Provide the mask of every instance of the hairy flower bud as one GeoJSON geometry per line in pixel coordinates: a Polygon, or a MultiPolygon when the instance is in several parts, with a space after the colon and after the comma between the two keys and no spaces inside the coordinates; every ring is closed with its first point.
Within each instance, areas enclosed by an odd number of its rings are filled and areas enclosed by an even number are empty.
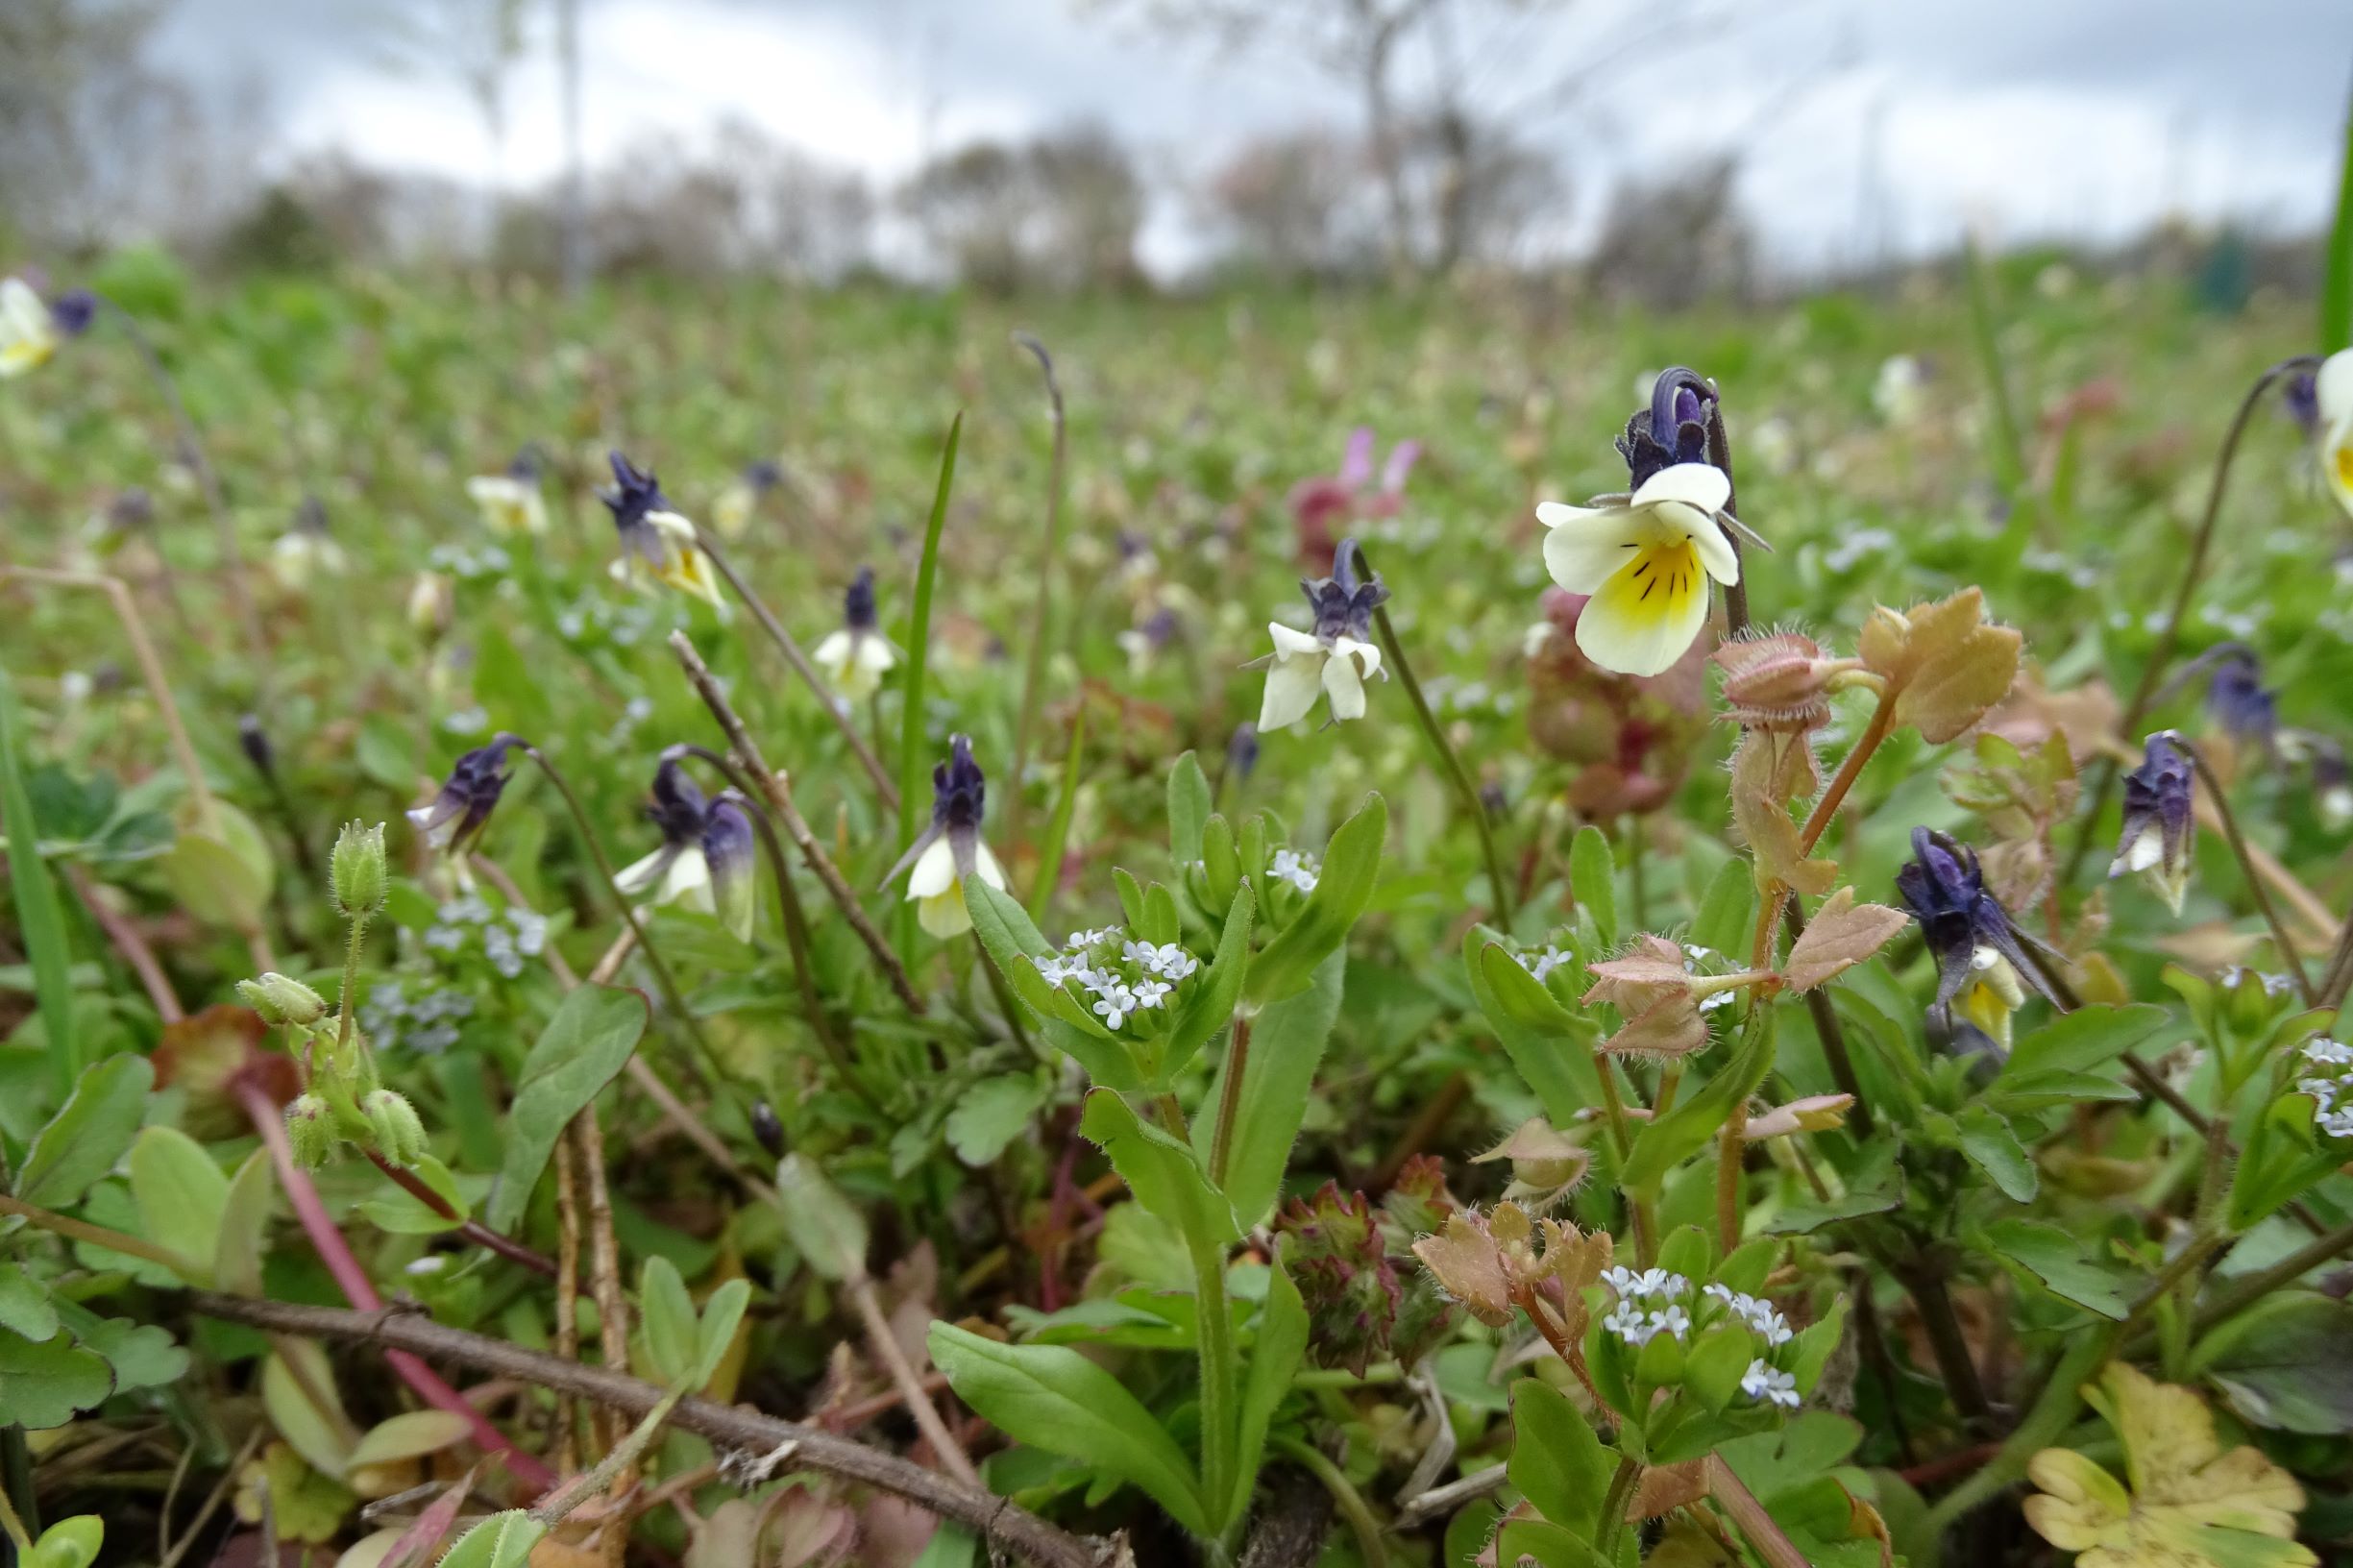
{"type": "Polygon", "coordinates": [[[393,1090],[380,1088],[367,1093],[359,1109],[369,1124],[377,1152],[393,1164],[404,1167],[415,1164],[427,1150],[426,1133],[421,1120],[408,1099],[393,1090]]]}
{"type": "Polygon", "coordinates": [[[383,823],[368,825],[355,820],[344,826],[333,848],[331,859],[331,887],[335,904],[344,915],[355,917],[371,915],[381,907],[386,897],[388,880],[383,823]]]}
{"type": "Polygon", "coordinates": [[[1723,690],[1732,720],[1746,726],[1809,730],[1826,723],[1833,676],[1860,668],[1857,660],[1828,658],[1811,638],[1791,631],[1722,645],[1710,656],[1724,673],[1723,690]]]}
{"type": "Polygon", "coordinates": [[[276,971],[268,971],[257,979],[237,982],[236,990],[241,999],[272,1026],[308,1026],[323,1017],[328,1010],[324,1001],[310,987],[276,971]]]}
{"type": "Polygon", "coordinates": [[[332,1154],[337,1139],[330,1110],[325,1100],[315,1093],[304,1093],[288,1105],[285,1114],[285,1124],[295,1164],[303,1169],[317,1169],[325,1165],[332,1154]]]}

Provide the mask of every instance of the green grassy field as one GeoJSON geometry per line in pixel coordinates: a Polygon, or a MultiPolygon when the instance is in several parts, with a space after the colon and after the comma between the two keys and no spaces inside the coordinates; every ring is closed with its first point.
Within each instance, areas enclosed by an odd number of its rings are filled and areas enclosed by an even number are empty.
{"type": "Polygon", "coordinates": [[[107,1561],[147,1561],[155,1489],[122,1479],[184,1466],[235,1505],[202,1527],[354,1544],[360,1500],[449,1482],[493,1446],[469,1519],[609,1454],[664,1489],[630,1560],[752,1561],[747,1495],[765,1500],[803,1560],[976,1561],[969,1531],[931,1533],[915,1465],[1027,1508],[1009,1548],[1041,1560],[1126,1530],[1143,1561],[1228,1560],[1290,1508],[1333,1560],[1449,1562],[1505,1544],[1548,1563],[2050,1560],[2099,1543],[2016,1494],[2027,1458],[2074,1450],[2120,1472],[2118,1434],[2219,1422],[2274,1512],[2251,1509],[2161,1558],[2239,1564],[2353,1529],[2353,1338],[2327,1279],[2353,1205],[2297,1054],[2327,1032],[2334,943],[2352,898],[2343,693],[2353,689],[2353,521],[2333,502],[2312,444],[2276,395],[2253,408],[2178,629],[2219,450],[2246,388],[2309,349],[2310,301],[2204,313],[2182,283],[2020,258],[1989,267],[1982,333],[1952,282],[1654,319],[1546,294],[1064,301],[618,284],[577,307],[523,282],[260,282],[192,285],[153,256],[120,257],[91,280],[149,338],[200,435],[224,504],[181,444],[162,385],[115,314],[0,391],[7,678],[0,1143],[30,1227],[0,1233],[0,1414],[37,1466],[17,1511],[108,1519],[107,1561]],[[1951,736],[1897,707],[1891,664],[1791,732],[1852,787],[1821,805],[1819,861],[1752,855],[1728,762],[1743,735],[1697,651],[1679,673],[1637,684],[1574,654],[1534,507],[1626,487],[1612,441],[1668,365],[1715,381],[1750,548],[1742,562],[1754,626],[1852,653],[1875,611],[1982,591],[1985,614],[2023,637],[1951,736]],[[233,1304],[190,1307],[185,1282],[256,1300],[363,1308],[352,1272],[440,1325],[591,1363],[625,1293],[638,1328],[627,1366],[866,1440],[899,1468],[878,1478],[818,1446],[797,1486],[702,1472],[754,1440],[577,1416],[538,1372],[495,1403],[355,1458],[361,1434],[433,1402],[348,1334],[233,1304]],[[1988,885],[2057,954],[2047,992],[1998,1019],[2006,1066],[1927,1022],[1939,940],[1905,924],[1803,1002],[1772,912],[1796,888],[1901,909],[1915,828],[1985,854],[1988,885]],[[601,867],[659,848],[646,817],[665,748],[727,741],[666,640],[683,630],[797,808],[774,815],[785,903],[763,858],[750,941],[711,913],[650,904],[650,967],[627,938],[601,867]],[[605,454],[625,452],[806,649],[840,625],[850,580],[870,566],[900,663],[837,721],[732,591],[724,607],[615,582],[605,454]],[[1506,1198],[1612,1238],[1622,1261],[1771,1298],[1799,1333],[1799,1412],[1735,1387],[1737,1324],[1621,1343],[1602,1315],[1627,1294],[1549,1252],[1536,1279],[1482,1307],[1478,1267],[1535,1267],[1492,1250],[1506,1198]],[[1270,619],[1304,625],[1296,581],[1353,535],[1393,597],[1362,720],[1234,740],[1259,713],[1270,619]],[[1010,900],[966,894],[981,940],[922,931],[899,886],[882,887],[929,816],[927,771],[969,735],[1010,900]],[[2221,783],[2178,915],[2139,880],[2105,881],[2119,820],[2106,787],[2169,724],[2221,783]],[[1098,925],[1189,947],[1203,968],[1122,1035],[1039,978],[1022,906],[1048,940],[1098,925]],[[1599,992],[1586,969],[1654,932],[1708,950],[1699,1050],[1663,1058],[1604,1044],[1650,999],[1599,992]],[[518,764],[469,874],[400,815],[430,797],[460,753],[513,734],[554,765],[518,764]],[[327,896],[340,824],[389,822],[390,895],[346,959],[347,919],[327,896]],[[1393,497],[1377,482],[1310,527],[1297,490],[1339,468],[1352,430],[1421,444],[1393,497]],[[485,527],[465,482],[530,448],[543,459],[544,535],[485,527]],[[263,1029],[235,982],[280,970],[339,1000],[351,1030],[263,1029]],[[890,1312],[955,1396],[919,1425],[867,1313],[890,1312]],[[292,1164],[253,1152],[306,1083],[329,1109],[292,1164]],[[1850,1092],[1816,1122],[1742,1144],[1771,1106],[1850,1092]],[[1053,424],[1031,331],[1048,351],[1067,414],[1058,544],[1053,424]],[[1521,992],[1487,968],[1554,945],[1572,960],[1521,992]],[[360,1111],[380,1085],[414,1102],[424,1146],[360,1111]],[[1319,892],[1268,867],[1276,848],[1324,857],[1319,892]],[[1416,1498],[1508,1460],[1509,1485],[1416,1498]],[[1500,1264],[1409,1250],[1438,1231],[1500,1264]],[[844,739],[905,782],[895,809],[844,739]],[[950,422],[962,414],[952,488],[933,512],[950,422]],[[108,1349],[125,1318],[178,1341],[108,1349]]]}

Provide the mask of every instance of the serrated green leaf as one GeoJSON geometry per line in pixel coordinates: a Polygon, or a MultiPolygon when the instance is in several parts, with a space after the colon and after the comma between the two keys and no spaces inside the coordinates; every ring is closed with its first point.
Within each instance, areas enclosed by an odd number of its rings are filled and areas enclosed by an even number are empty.
{"type": "Polygon", "coordinates": [[[53,1210],[72,1207],[94,1182],[113,1168],[138,1131],[153,1079],[152,1066],[142,1056],[119,1055],[95,1063],[83,1072],[62,1107],[37,1134],[16,1177],[15,1195],[27,1204],[53,1210]]]}
{"type": "Polygon", "coordinates": [[[109,1363],[94,1352],[77,1343],[69,1333],[61,1332],[39,1342],[7,1330],[0,1330],[0,1425],[17,1425],[34,1432],[63,1426],[81,1412],[97,1408],[114,1391],[114,1379],[109,1363]]]}
{"type": "Polygon", "coordinates": [[[1992,1089],[1998,1092],[2015,1086],[2020,1080],[2047,1071],[2089,1072],[2146,1040],[2169,1021],[2168,1010],[2148,1003],[2124,1006],[2092,1005],[2065,1014],[2018,1040],[1992,1089]]]}
{"type": "Polygon", "coordinates": [[[985,1077],[957,1097],[954,1109],[946,1116],[944,1129],[948,1142],[963,1163],[977,1169],[993,1164],[1009,1143],[1024,1132],[1045,1101],[1048,1089],[1031,1074],[985,1077]]]}
{"type": "Polygon", "coordinates": [[[522,1216],[559,1137],[574,1118],[625,1067],[650,1020],[650,1007],[642,992],[588,983],[570,992],[527,1053],[507,1119],[505,1160],[484,1218],[493,1230],[510,1231],[522,1216]]]}
{"type": "Polygon", "coordinates": [[[2031,1202],[2040,1188],[2036,1166],[2005,1118],[1981,1105],[1966,1108],[1957,1115],[1958,1140],[1963,1151],[2014,1203],[2031,1202]]]}
{"type": "Polygon", "coordinates": [[[34,1280],[19,1263],[0,1262],[0,1328],[39,1343],[53,1337],[59,1330],[58,1315],[46,1286],[34,1280]]]}
{"type": "Polygon", "coordinates": [[[934,1322],[930,1335],[932,1358],[962,1400],[1018,1442],[1079,1461],[1145,1491],[1185,1530],[1205,1539],[1215,1534],[1189,1461],[1161,1422],[1110,1373],[1076,1351],[1062,1346],[1000,1344],[944,1322],[934,1322]]]}
{"type": "Polygon", "coordinates": [[[174,1341],[169,1332],[159,1325],[138,1323],[129,1318],[106,1318],[61,1296],[55,1303],[63,1329],[85,1348],[104,1359],[112,1370],[116,1393],[141,1388],[170,1386],[185,1376],[189,1362],[188,1352],[174,1341]]]}
{"type": "Polygon", "coordinates": [[[2024,1219],[2005,1219],[1986,1227],[1983,1236],[1990,1255],[1998,1261],[2028,1272],[2054,1294],[2116,1321],[2122,1321],[2131,1310],[2125,1281],[2117,1269],[2086,1258],[2076,1237],[2058,1227],[2024,1219]]]}
{"type": "Polygon", "coordinates": [[[490,1516],[475,1526],[441,1559],[439,1568],[526,1568],[534,1548],[547,1533],[547,1528],[523,1509],[511,1509],[490,1516]]]}

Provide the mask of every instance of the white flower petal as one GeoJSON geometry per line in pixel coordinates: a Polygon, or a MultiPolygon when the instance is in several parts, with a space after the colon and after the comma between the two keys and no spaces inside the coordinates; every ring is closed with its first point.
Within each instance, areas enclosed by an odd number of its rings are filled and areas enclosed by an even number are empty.
{"type": "Polygon", "coordinates": [[[2353,425],[2353,348],[2329,355],[2316,374],[2316,394],[2321,424],[2334,435],[2353,425]]]}
{"type": "Polygon", "coordinates": [[[1612,575],[1630,562],[1632,551],[1641,546],[1644,529],[1637,514],[1623,508],[1585,509],[1562,508],[1579,513],[1578,517],[1555,526],[1542,544],[1545,564],[1556,583],[1568,592],[1589,595],[1598,592],[1612,575]]]}
{"type": "Polygon", "coordinates": [[[919,903],[918,923],[927,934],[944,940],[961,935],[971,928],[971,920],[960,887],[951,885],[944,891],[922,898],[919,903]]]}
{"type": "Polygon", "coordinates": [[[1336,656],[1325,661],[1321,674],[1321,684],[1330,698],[1332,716],[1336,722],[1360,719],[1366,709],[1362,685],[1356,662],[1352,657],[1336,656]]]}
{"type": "Polygon", "coordinates": [[[1321,689],[1320,673],[1325,662],[1320,646],[1309,640],[1314,655],[1279,656],[1268,672],[1258,726],[1262,733],[1285,728],[1303,720],[1312,708],[1321,689]]]}
{"type": "Polygon", "coordinates": [[[954,853],[946,836],[943,834],[930,845],[917,860],[908,876],[907,897],[919,899],[934,896],[951,888],[957,879],[954,853]]]}
{"type": "Polygon", "coordinates": [[[1006,888],[1007,882],[1000,864],[984,842],[975,845],[975,874],[991,887],[1001,891],[1006,888]]]}
{"type": "Polygon", "coordinates": [[[1279,661],[1305,655],[1321,655],[1324,650],[1320,642],[1311,634],[1286,625],[1280,623],[1269,623],[1269,633],[1275,648],[1275,657],[1279,661]]]}
{"type": "Polygon", "coordinates": [[[1664,468],[1648,479],[1633,495],[1630,504],[1637,509],[1670,502],[1680,502],[1708,515],[1722,509],[1731,497],[1730,479],[1719,469],[1708,463],[1680,463],[1664,468]]]}
{"type": "Polygon", "coordinates": [[[837,628],[824,636],[810,651],[811,660],[824,672],[831,683],[839,685],[844,672],[853,656],[853,643],[849,632],[844,628],[837,628]]]}

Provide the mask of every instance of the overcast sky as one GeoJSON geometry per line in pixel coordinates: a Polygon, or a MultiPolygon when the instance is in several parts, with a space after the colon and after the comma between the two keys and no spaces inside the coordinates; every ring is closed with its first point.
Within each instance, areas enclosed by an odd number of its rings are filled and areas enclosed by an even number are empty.
{"type": "MultiPolygon", "coordinates": [[[[1451,43],[1483,102],[1518,107],[1525,135],[1551,148],[1571,176],[1572,205],[1548,226],[1556,235],[1587,232],[1618,180],[1663,173],[1739,139],[1747,147],[1741,194],[1777,256],[1798,263],[1867,254],[1881,243],[1931,249],[1969,226],[1997,237],[2120,235],[2171,209],[2288,229],[2321,223],[2332,200],[2353,60],[2353,0],[1691,0],[1704,19],[1681,37],[1644,34],[1662,3],[1581,0],[1529,17],[1464,24],[1451,43]],[[1546,95],[1545,86],[1595,59],[1607,61],[1575,95],[1546,95]]],[[[1195,173],[1254,134],[1312,121],[1356,126],[1356,98],[1306,61],[1264,49],[1226,56],[1146,33],[1116,4],[1038,0],[580,0],[591,159],[650,135],[695,138],[724,113],[881,179],[905,174],[928,150],[1089,118],[1110,125],[1156,169],[1195,173]]],[[[495,171],[489,137],[453,70],[397,70],[383,61],[384,19],[425,0],[176,0],[154,57],[212,91],[266,101],[275,159],[338,146],[368,161],[488,182],[495,171]]],[[[557,100],[543,0],[532,18],[532,47],[507,82],[510,129],[496,173],[516,184],[548,177],[561,162],[557,100]]],[[[1181,202],[1160,205],[1146,233],[1146,260],[1178,269],[1196,246],[1181,202]]]]}

